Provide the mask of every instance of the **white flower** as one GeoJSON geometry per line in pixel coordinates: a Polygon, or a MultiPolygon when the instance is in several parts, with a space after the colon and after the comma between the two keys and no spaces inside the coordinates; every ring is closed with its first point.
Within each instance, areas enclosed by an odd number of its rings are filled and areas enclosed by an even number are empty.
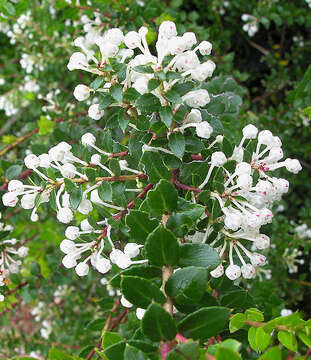
{"type": "Polygon", "coordinates": [[[64,208],[60,208],[57,213],[57,218],[60,222],[64,223],[68,223],[72,221],[73,219],[73,214],[71,210],[67,207],[62,207],[64,208]]]}
{"type": "Polygon", "coordinates": [[[80,226],[81,230],[84,231],[90,231],[95,229],[90,225],[90,224],[88,220],[89,219],[85,219],[81,221],[80,226]]]}
{"type": "Polygon", "coordinates": [[[184,42],[187,49],[191,49],[197,42],[196,35],[192,32],[185,32],[182,36],[184,42]]]}
{"type": "Polygon", "coordinates": [[[80,233],[79,232],[79,228],[75,226],[68,226],[65,231],[65,234],[66,238],[67,238],[71,240],[75,240],[79,237],[80,233]]]}
{"type": "Polygon", "coordinates": [[[197,109],[192,109],[188,115],[186,117],[184,124],[196,123],[200,123],[202,120],[202,118],[201,111],[197,109]]]}
{"type": "Polygon", "coordinates": [[[81,138],[81,140],[82,144],[86,146],[90,145],[94,145],[96,141],[96,139],[94,135],[90,133],[88,133],[84,134],[81,138]]]}
{"type": "Polygon", "coordinates": [[[74,52],[71,56],[68,63],[67,67],[69,71],[70,71],[78,69],[83,69],[86,67],[88,67],[88,62],[86,57],[83,53],[79,52],[74,52]]]}
{"type": "Polygon", "coordinates": [[[104,110],[99,110],[99,104],[94,104],[89,107],[88,112],[89,117],[95,120],[98,120],[103,117],[104,113],[104,110]]]}
{"type": "Polygon", "coordinates": [[[4,295],[0,294],[0,302],[3,302],[5,298],[4,295]]]}
{"type": "Polygon", "coordinates": [[[243,264],[241,268],[241,270],[243,278],[248,279],[250,279],[254,277],[255,275],[255,267],[250,264],[243,264]]]}
{"type": "Polygon", "coordinates": [[[63,253],[68,254],[72,253],[76,250],[76,246],[74,242],[70,240],[66,239],[64,239],[60,244],[60,249],[63,253]]]}
{"type": "Polygon", "coordinates": [[[87,199],[82,199],[81,203],[79,205],[77,210],[81,213],[86,215],[90,213],[93,209],[92,202],[87,199]]]}
{"type": "Polygon", "coordinates": [[[18,201],[18,199],[15,193],[6,192],[2,197],[2,201],[5,207],[6,206],[11,207],[15,207],[18,201]]]}
{"type": "Polygon", "coordinates": [[[235,280],[239,278],[241,275],[241,269],[238,265],[230,264],[226,269],[225,273],[227,277],[231,280],[235,280]]]}
{"type": "Polygon", "coordinates": [[[293,173],[296,174],[300,171],[302,170],[302,168],[300,162],[296,159],[289,159],[289,158],[285,160],[285,164],[286,168],[288,171],[293,173]]]}
{"type": "Polygon", "coordinates": [[[141,320],[143,318],[146,311],[146,310],[141,308],[137,308],[136,311],[136,315],[139,320],[141,320]]]}
{"type": "Polygon", "coordinates": [[[124,40],[125,45],[130,49],[134,49],[140,46],[141,46],[141,38],[138,33],[134,31],[130,31],[125,35],[124,40]]]}
{"type": "Polygon", "coordinates": [[[210,55],[212,48],[212,44],[210,42],[206,41],[202,41],[199,45],[198,48],[202,56],[203,55],[210,55]]]}
{"type": "Polygon", "coordinates": [[[191,91],[182,97],[183,101],[189,106],[195,108],[203,107],[210,102],[210,99],[208,91],[204,89],[200,89],[200,90],[191,91]]]}
{"type": "Polygon", "coordinates": [[[251,124],[249,124],[243,128],[242,132],[244,137],[248,139],[255,139],[258,133],[258,129],[253,125],[251,124]]]}
{"type": "Polygon", "coordinates": [[[49,168],[50,166],[51,160],[48,154],[42,154],[38,157],[40,161],[40,162],[39,166],[45,168],[49,168]]]}
{"type": "Polygon", "coordinates": [[[217,166],[218,167],[224,165],[226,163],[227,159],[224,153],[222,152],[214,152],[211,157],[211,165],[217,166]]]}
{"type": "Polygon", "coordinates": [[[11,192],[22,193],[24,189],[24,186],[22,182],[18,180],[10,180],[8,184],[8,191],[11,192]]]}
{"type": "Polygon", "coordinates": [[[124,248],[124,253],[130,258],[132,258],[138,256],[140,251],[139,249],[143,246],[135,243],[127,243],[125,247],[124,248]]]}
{"type": "Polygon", "coordinates": [[[209,139],[213,131],[213,129],[209,123],[207,121],[203,121],[203,122],[198,123],[196,127],[196,132],[197,136],[201,137],[202,138],[209,139]]]}
{"type": "Polygon", "coordinates": [[[132,305],[123,295],[120,300],[120,301],[122,305],[123,306],[127,308],[129,308],[133,307],[133,303],[132,305]]]}
{"type": "Polygon", "coordinates": [[[103,257],[101,257],[95,262],[95,266],[97,270],[98,271],[103,274],[104,274],[110,271],[112,266],[109,260],[103,257]]]}
{"type": "Polygon", "coordinates": [[[33,154],[28,154],[24,159],[24,163],[27,168],[31,169],[36,168],[40,165],[40,161],[38,157],[37,156],[33,154]]]}
{"type": "Polygon", "coordinates": [[[118,28],[110,28],[105,34],[105,39],[109,42],[115,45],[119,46],[123,40],[124,38],[123,32],[118,28]]]}
{"type": "Polygon", "coordinates": [[[210,273],[211,276],[215,278],[217,278],[221,277],[224,273],[224,269],[222,264],[219,265],[215,268],[217,269],[212,270],[210,273]]]}
{"type": "Polygon", "coordinates": [[[282,317],[286,317],[292,314],[293,312],[292,310],[288,309],[282,309],[281,311],[281,315],[282,317]]]}
{"type": "Polygon", "coordinates": [[[21,199],[21,207],[25,209],[32,209],[34,207],[35,199],[37,194],[25,194],[21,199]]]}
{"type": "Polygon", "coordinates": [[[76,86],[73,93],[75,98],[79,101],[83,101],[89,98],[91,89],[87,86],[82,84],[80,84],[76,86]]]}
{"type": "Polygon", "coordinates": [[[18,256],[22,257],[23,258],[27,256],[29,251],[29,249],[27,247],[23,246],[22,246],[16,251],[18,252],[18,256]]]}
{"type": "Polygon", "coordinates": [[[89,269],[89,265],[83,262],[76,265],[75,270],[78,276],[80,276],[80,277],[88,275],[89,269]]]}

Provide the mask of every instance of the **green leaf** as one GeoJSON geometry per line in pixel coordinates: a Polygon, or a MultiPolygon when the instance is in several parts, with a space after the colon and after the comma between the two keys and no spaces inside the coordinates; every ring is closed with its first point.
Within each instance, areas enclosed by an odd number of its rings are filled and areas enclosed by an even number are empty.
{"type": "Polygon", "coordinates": [[[90,85],[91,88],[95,90],[96,90],[101,87],[101,86],[105,81],[104,77],[100,76],[96,78],[90,85]]]}
{"type": "Polygon", "coordinates": [[[245,311],[245,314],[248,320],[255,321],[264,321],[264,317],[263,313],[259,310],[255,308],[250,308],[245,311]]]}
{"type": "Polygon", "coordinates": [[[122,86],[120,84],[116,84],[111,87],[110,86],[109,92],[113,99],[115,99],[118,103],[122,102],[123,95],[122,90],[122,86]]]}
{"type": "Polygon", "coordinates": [[[237,308],[241,309],[246,308],[250,306],[254,306],[254,302],[252,298],[249,294],[249,291],[242,289],[237,289],[239,290],[230,291],[225,294],[221,299],[221,304],[224,306],[231,308],[237,308]]]}
{"type": "Polygon", "coordinates": [[[86,327],[87,330],[92,330],[96,331],[101,330],[103,329],[106,323],[106,319],[102,318],[100,319],[96,319],[89,322],[86,327]]]}
{"type": "Polygon", "coordinates": [[[161,82],[158,80],[153,78],[149,80],[148,85],[148,89],[150,92],[155,89],[159,86],[161,82]]]}
{"type": "Polygon", "coordinates": [[[151,264],[159,266],[168,265],[177,265],[179,257],[179,252],[180,248],[176,237],[168,230],[161,225],[160,225],[149,235],[145,244],[145,249],[146,255],[149,260],[151,264]]]}
{"type": "Polygon", "coordinates": [[[159,303],[163,303],[167,300],[157,285],[150,281],[137,276],[127,276],[121,275],[121,290],[126,299],[134,305],[141,308],[147,308],[152,301],[155,301],[159,303]]]}
{"type": "Polygon", "coordinates": [[[180,95],[179,95],[177,91],[171,90],[167,91],[164,95],[164,97],[170,102],[175,104],[176,103],[180,103],[178,104],[182,103],[182,99],[180,95]]]}
{"type": "Polygon", "coordinates": [[[125,346],[126,346],[124,341],[120,341],[120,342],[114,344],[108,347],[104,350],[104,354],[107,358],[109,360],[124,360],[124,354],[125,346]]]}
{"type": "Polygon", "coordinates": [[[37,121],[39,129],[39,135],[45,135],[50,133],[53,132],[54,128],[55,128],[56,124],[54,121],[50,120],[46,117],[44,116],[40,116],[40,119],[37,121]]]}
{"type": "Polygon", "coordinates": [[[220,259],[218,253],[213,248],[206,244],[182,244],[180,247],[180,255],[179,264],[181,267],[192,266],[196,266],[209,268],[211,270],[217,267],[220,263],[220,259]]]}
{"type": "Polygon", "coordinates": [[[156,183],[162,179],[165,179],[170,180],[171,176],[171,174],[167,167],[165,166],[161,157],[158,153],[150,151],[145,151],[140,161],[144,164],[145,170],[147,174],[151,183],[156,183]]]}
{"type": "Polygon", "coordinates": [[[311,337],[310,335],[306,335],[306,334],[302,332],[298,332],[297,334],[300,340],[309,348],[311,348],[311,337]]]}
{"type": "Polygon", "coordinates": [[[18,165],[12,165],[6,170],[5,175],[6,179],[10,181],[10,180],[17,179],[20,174],[21,174],[22,170],[22,166],[18,165]]]}
{"type": "Polygon", "coordinates": [[[264,331],[262,327],[257,327],[259,328],[254,327],[250,327],[248,331],[248,340],[251,348],[256,351],[263,351],[269,344],[271,339],[270,334],[268,334],[264,331]]]}
{"type": "Polygon", "coordinates": [[[126,217],[125,222],[126,220],[126,224],[130,229],[130,237],[135,240],[136,243],[144,244],[146,240],[148,235],[157,227],[158,223],[158,221],[154,219],[155,220],[150,220],[149,217],[148,213],[143,212],[138,210],[131,210],[129,214],[126,217]]]}
{"type": "Polygon", "coordinates": [[[200,355],[199,349],[199,345],[197,343],[193,342],[187,342],[183,344],[179,344],[172,350],[171,350],[166,358],[166,360],[185,360],[189,359],[194,360],[198,360],[200,355]]]}
{"type": "Polygon", "coordinates": [[[118,113],[118,121],[120,128],[124,133],[130,121],[130,119],[128,115],[126,114],[125,109],[120,109],[118,113]]]}
{"type": "Polygon", "coordinates": [[[143,352],[136,348],[127,344],[125,349],[124,356],[124,360],[147,360],[147,358],[143,353],[143,352]]]}
{"type": "Polygon", "coordinates": [[[237,331],[242,328],[245,324],[246,320],[246,315],[241,313],[237,313],[230,319],[229,326],[230,333],[233,333],[237,331]]]}
{"type": "Polygon", "coordinates": [[[118,334],[113,332],[105,331],[104,334],[102,342],[102,347],[105,349],[110,346],[121,341],[122,341],[122,337],[118,334]]]}
{"type": "Polygon", "coordinates": [[[190,314],[181,320],[178,325],[178,328],[180,332],[186,335],[186,337],[190,337],[196,340],[197,339],[204,341],[211,337],[219,334],[224,328],[228,320],[230,315],[230,309],[223,307],[212,306],[214,307],[208,307],[202,308],[190,314]]]}
{"type": "Polygon", "coordinates": [[[181,133],[172,133],[169,138],[169,147],[172,152],[179,158],[182,159],[183,156],[185,151],[185,139],[183,134],[181,133]]]}
{"type": "Polygon", "coordinates": [[[80,204],[82,200],[82,188],[80,185],[79,187],[75,187],[70,193],[69,201],[71,206],[74,210],[77,209],[80,204]]]}
{"type": "Polygon", "coordinates": [[[112,188],[111,184],[107,181],[103,181],[101,185],[99,186],[98,191],[99,198],[104,202],[111,202],[112,200],[112,188]]]}
{"type": "Polygon", "coordinates": [[[110,170],[112,171],[115,176],[120,176],[121,174],[121,170],[119,162],[117,159],[112,158],[109,163],[110,170]]]}
{"type": "Polygon", "coordinates": [[[218,347],[215,354],[216,358],[216,360],[242,360],[242,359],[239,354],[230,349],[221,346],[219,347],[218,347]]]}
{"type": "Polygon", "coordinates": [[[294,352],[297,352],[298,348],[297,340],[293,332],[283,331],[279,331],[278,334],[278,339],[282,345],[286,347],[288,349],[294,352]]]}
{"type": "Polygon", "coordinates": [[[48,357],[49,355],[49,360],[74,360],[72,356],[67,354],[60,350],[55,347],[53,347],[49,350],[48,357]]]}
{"type": "Polygon", "coordinates": [[[171,275],[166,284],[165,289],[166,293],[169,297],[176,298],[178,302],[183,304],[188,303],[199,302],[204,294],[207,280],[207,273],[206,269],[197,267],[187,267],[178,270],[171,275]]]}
{"type": "Polygon", "coordinates": [[[173,115],[172,110],[170,106],[165,106],[161,108],[159,112],[161,120],[166,126],[168,129],[172,125],[173,115]]]}
{"type": "Polygon", "coordinates": [[[258,360],[282,360],[282,355],[281,350],[279,347],[275,346],[268,349],[258,360]]]}
{"type": "Polygon", "coordinates": [[[123,98],[124,100],[129,102],[133,102],[141,96],[141,95],[136,89],[132,88],[128,88],[123,95],[123,98]]]}
{"type": "Polygon", "coordinates": [[[142,320],[142,330],[145,336],[149,337],[152,341],[169,340],[173,340],[177,333],[177,329],[175,321],[168,312],[165,311],[159,304],[153,303],[148,307],[142,320]]]}
{"type": "Polygon", "coordinates": [[[139,97],[135,102],[135,106],[136,106],[144,113],[151,113],[157,111],[161,108],[161,104],[159,98],[154,95],[150,93],[146,94],[144,94],[139,97]]]}
{"type": "Polygon", "coordinates": [[[212,199],[212,204],[213,202],[212,209],[212,219],[214,220],[222,214],[221,206],[220,205],[217,199],[212,199]]]}
{"type": "Polygon", "coordinates": [[[154,190],[148,192],[147,198],[148,204],[151,210],[154,215],[161,215],[165,213],[172,213],[176,209],[177,205],[178,193],[174,186],[168,181],[162,179],[157,185],[154,190]]]}
{"type": "Polygon", "coordinates": [[[114,98],[109,94],[104,94],[106,95],[101,95],[99,103],[99,110],[104,110],[110,105],[115,102],[114,98]]]}
{"type": "Polygon", "coordinates": [[[153,74],[154,72],[154,71],[150,65],[138,65],[133,68],[134,71],[141,73],[153,74]]]}

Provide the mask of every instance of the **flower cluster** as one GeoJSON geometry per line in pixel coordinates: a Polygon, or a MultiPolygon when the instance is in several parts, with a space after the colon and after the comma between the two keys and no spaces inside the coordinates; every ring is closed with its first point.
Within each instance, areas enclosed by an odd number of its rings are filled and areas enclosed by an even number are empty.
{"type": "MultiPolygon", "coordinates": [[[[216,66],[210,59],[201,63],[199,58],[211,54],[212,44],[206,40],[198,44],[195,34],[191,32],[187,32],[178,37],[175,23],[165,20],[160,26],[156,48],[157,52],[156,56],[152,55],[148,46],[146,38],[149,28],[141,27],[138,32],[132,31],[125,34],[118,28],[109,29],[102,35],[99,30],[89,32],[85,38],[79,37],[73,42],[82,51],[73,53],[68,64],[68,70],[81,69],[101,76],[105,75],[108,80],[106,68],[113,57],[118,63],[126,65],[126,77],[121,83],[124,92],[130,86],[141,94],[149,93],[148,82],[155,77],[156,72],[161,70],[165,73],[171,71],[179,73],[170,80],[163,82],[163,89],[157,87],[150,92],[158,98],[164,106],[167,102],[162,93],[168,91],[181,80],[193,80],[201,82],[212,76],[216,66]],[[100,59],[95,58],[94,43],[100,49],[100,59]],[[140,71],[141,66],[149,66],[152,71],[140,71]],[[137,56],[136,51],[140,52],[137,56]]],[[[202,89],[189,92],[183,96],[183,102],[192,107],[203,107],[211,100],[207,91],[202,89]]],[[[87,100],[94,90],[83,84],[78,84],[74,91],[75,98],[79,101],[87,100]]],[[[93,104],[89,110],[89,116],[98,121],[105,113],[99,109],[99,104],[93,104]]],[[[113,80],[112,78],[95,91],[101,92],[108,92],[113,80]]]]}
{"type": "MultiPolygon", "coordinates": [[[[282,161],[283,155],[281,140],[267,129],[259,132],[256,127],[250,124],[243,128],[243,136],[239,145],[235,147],[232,154],[228,159],[223,152],[217,151],[211,155],[210,167],[205,179],[198,189],[204,189],[211,177],[215,168],[222,168],[224,178],[224,192],[212,191],[211,195],[219,204],[222,214],[216,221],[223,222],[224,227],[210,245],[216,248],[219,253],[220,257],[224,257],[225,251],[228,251],[229,263],[225,271],[222,264],[210,273],[214,277],[220,277],[225,273],[228,278],[232,280],[238,279],[242,275],[246,280],[255,276],[255,267],[265,265],[266,257],[256,251],[263,250],[270,246],[270,238],[259,231],[262,226],[271,222],[273,217],[272,208],[274,202],[280,200],[283,194],[287,193],[289,186],[288,180],[271,176],[271,172],[284,166],[288,171],[296,174],[302,169],[298,160],[288,158],[282,161]],[[256,141],[249,163],[245,161],[245,144],[250,145],[250,141],[256,141]],[[234,170],[230,171],[224,167],[228,160],[234,160],[236,164],[234,170]],[[251,251],[244,245],[251,242],[251,251]],[[237,256],[234,260],[234,251],[237,256]]],[[[213,230],[210,224],[204,233],[196,234],[196,238],[200,237],[204,243],[213,230]]]]}
{"type": "MultiPolygon", "coordinates": [[[[28,248],[24,246],[17,247],[17,240],[14,238],[9,238],[9,234],[13,231],[13,227],[10,225],[6,225],[1,222],[0,225],[0,232],[1,236],[0,245],[0,287],[4,286],[9,284],[9,276],[11,273],[14,274],[19,272],[19,269],[22,263],[20,259],[14,259],[17,258],[24,258],[28,253],[28,248]]],[[[0,301],[4,301],[4,295],[0,293],[0,301]]]]}
{"type": "Polygon", "coordinates": [[[249,36],[252,37],[257,33],[259,29],[258,18],[255,17],[255,16],[248,14],[243,14],[241,17],[242,21],[246,22],[245,23],[243,26],[243,30],[248,33],[249,36]]]}

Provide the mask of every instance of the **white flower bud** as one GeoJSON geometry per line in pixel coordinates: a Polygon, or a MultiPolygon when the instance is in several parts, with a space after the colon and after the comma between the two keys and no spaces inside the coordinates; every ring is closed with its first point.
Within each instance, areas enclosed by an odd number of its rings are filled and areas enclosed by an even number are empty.
{"type": "Polygon", "coordinates": [[[196,36],[195,33],[191,32],[185,32],[182,37],[184,41],[186,49],[191,49],[197,42],[196,36]]]}
{"type": "Polygon", "coordinates": [[[144,37],[146,36],[148,32],[148,28],[144,26],[143,26],[139,29],[138,34],[141,36],[139,37],[144,37]]]}
{"type": "Polygon", "coordinates": [[[60,244],[60,249],[63,253],[68,254],[69,254],[75,251],[76,250],[76,246],[74,242],[70,240],[66,239],[64,239],[60,244]]]}
{"type": "Polygon", "coordinates": [[[288,171],[293,173],[296,174],[300,171],[302,170],[302,168],[300,162],[296,159],[291,159],[289,158],[285,160],[285,164],[286,168],[288,171]]]}
{"type": "Polygon", "coordinates": [[[234,231],[238,230],[241,226],[242,222],[242,219],[240,215],[234,213],[230,213],[225,216],[224,223],[226,227],[234,231]]]}
{"type": "Polygon", "coordinates": [[[67,238],[71,240],[75,240],[80,236],[79,232],[79,228],[76,226],[68,226],[65,231],[65,235],[66,237],[67,238]]]}
{"type": "Polygon", "coordinates": [[[91,156],[91,164],[97,165],[97,164],[101,163],[101,156],[99,154],[95,154],[91,156]]]}
{"type": "Polygon", "coordinates": [[[96,261],[96,266],[95,266],[97,270],[98,271],[103,274],[104,274],[110,271],[112,266],[109,260],[103,257],[102,257],[96,261]]]}
{"type": "Polygon", "coordinates": [[[80,84],[75,87],[74,92],[73,94],[75,98],[79,101],[83,101],[89,98],[90,94],[90,90],[91,90],[88,86],[81,84],[80,84]]]}
{"type": "Polygon", "coordinates": [[[123,253],[118,256],[116,260],[116,264],[119,268],[124,269],[128,268],[132,263],[132,262],[129,256],[123,253]]]}
{"type": "Polygon", "coordinates": [[[64,223],[68,223],[72,221],[73,219],[73,214],[71,210],[67,207],[62,207],[64,208],[60,208],[57,213],[57,218],[60,222],[64,223]]]}
{"type": "Polygon", "coordinates": [[[124,255],[122,251],[118,249],[113,249],[110,254],[109,256],[112,263],[115,264],[117,260],[117,258],[123,255],[124,255]]]}
{"type": "Polygon", "coordinates": [[[258,133],[258,141],[263,144],[266,145],[270,145],[273,141],[273,134],[268,130],[263,130],[258,133]]]}
{"type": "Polygon", "coordinates": [[[133,83],[132,87],[141,94],[144,94],[148,92],[148,83],[149,79],[147,77],[143,77],[141,76],[133,83]]]}
{"type": "Polygon", "coordinates": [[[121,303],[123,307],[129,308],[133,307],[133,304],[131,303],[122,295],[121,299],[120,300],[121,303]]]}
{"type": "Polygon", "coordinates": [[[51,160],[48,154],[43,154],[39,155],[40,164],[38,165],[43,168],[49,168],[50,166],[51,160]]]}
{"type": "Polygon", "coordinates": [[[34,222],[38,221],[39,217],[36,213],[32,213],[30,219],[33,223],[34,222]]]}
{"type": "Polygon", "coordinates": [[[75,176],[76,167],[72,164],[71,163],[67,163],[63,165],[62,165],[60,169],[60,171],[63,177],[68,178],[74,178],[75,176]]]}
{"type": "Polygon", "coordinates": [[[77,209],[79,212],[85,215],[89,214],[93,209],[92,202],[87,199],[82,199],[82,200],[77,209]]]}
{"type": "Polygon", "coordinates": [[[216,166],[218,167],[224,165],[226,163],[227,159],[224,153],[222,152],[214,152],[211,157],[211,164],[212,166],[216,166]]]}
{"type": "Polygon", "coordinates": [[[243,278],[248,279],[250,279],[254,277],[255,275],[255,268],[250,264],[244,264],[243,266],[242,264],[241,270],[243,278]]]}
{"type": "Polygon", "coordinates": [[[104,110],[99,110],[99,104],[94,104],[89,107],[88,112],[89,117],[95,120],[99,120],[104,114],[104,110]]]}
{"type": "Polygon", "coordinates": [[[269,163],[273,162],[273,163],[277,162],[283,158],[283,149],[282,151],[281,147],[274,147],[269,151],[269,155],[267,159],[265,159],[269,161],[269,163]]]}
{"type": "Polygon", "coordinates": [[[165,21],[161,23],[161,24],[158,31],[159,33],[159,37],[166,38],[164,39],[169,39],[172,37],[177,35],[177,32],[175,23],[171,21],[165,21]]]}
{"type": "Polygon", "coordinates": [[[263,234],[259,234],[259,235],[256,239],[254,243],[257,249],[262,250],[269,248],[270,244],[270,239],[267,235],[263,234]]]}
{"type": "Polygon", "coordinates": [[[213,131],[213,129],[210,124],[206,121],[202,121],[196,125],[196,132],[197,136],[198,136],[205,139],[209,139],[213,131]]]}
{"type": "Polygon", "coordinates": [[[279,192],[283,194],[288,192],[289,186],[289,182],[285,179],[279,178],[275,178],[273,182],[273,187],[279,192]]]}
{"type": "Polygon", "coordinates": [[[81,230],[84,231],[90,231],[95,229],[90,225],[90,224],[88,220],[89,219],[85,219],[81,221],[80,226],[81,230]]]}
{"type": "Polygon", "coordinates": [[[25,194],[21,199],[21,207],[25,209],[32,209],[34,207],[35,199],[37,194],[25,194]]]}
{"type": "Polygon", "coordinates": [[[201,82],[206,80],[207,77],[211,77],[216,67],[215,63],[209,60],[209,61],[206,62],[201,64],[195,68],[191,70],[191,76],[194,80],[199,81],[201,82]]]}
{"type": "Polygon", "coordinates": [[[133,258],[139,255],[140,250],[139,250],[142,246],[135,243],[128,243],[124,248],[124,252],[129,258],[133,258]]]}
{"type": "Polygon", "coordinates": [[[242,131],[243,135],[244,138],[249,139],[255,139],[258,133],[258,129],[253,125],[252,124],[248,124],[248,125],[244,127],[242,131]]]}
{"type": "Polygon", "coordinates": [[[119,50],[118,46],[108,42],[97,42],[97,44],[100,48],[101,53],[103,58],[112,58],[116,56],[119,50]]]}
{"type": "Polygon", "coordinates": [[[210,55],[212,48],[212,44],[210,42],[206,41],[202,41],[199,45],[198,47],[201,54],[202,55],[210,55]]]}
{"type": "Polygon", "coordinates": [[[71,56],[67,65],[68,70],[70,71],[78,69],[83,69],[86,67],[88,67],[88,64],[86,56],[81,52],[74,52],[71,56]]]}
{"type": "Polygon", "coordinates": [[[227,267],[225,273],[227,277],[231,280],[235,280],[239,278],[241,275],[241,268],[237,265],[232,264],[227,267]]]}
{"type": "Polygon", "coordinates": [[[281,316],[284,317],[290,316],[293,312],[292,310],[288,309],[282,309],[281,312],[281,316]]]}
{"type": "Polygon", "coordinates": [[[23,258],[27,256],[29,251],[29,249],[27,247],[23,246],[22,246],[16,251],[18,252],[18,256],[22,257],[23,258]]]}
{"type": "Polygon", "coordinates": [[[3,302],[5,298],[4,295],[0,294],[0,302],[3,302]]]}
{"type": "Polygon", "coordinates": [[[218,143],[222,143],[223,141],[223,137],[224,139],[223,135],[217,135],[216,138],[216,142],[218,143]]]}
{"type": "Polygon", "coordinates": [[[141,308],[137,308],[136,311],[136,315],[139,320],[141,320],[143,318],[146,311],[146,310],[141,308]]]}
{"type": "Polygon", "coordinates": [[[5,207],[6,206],[11,207],[15,207],[18,201],[18,199],[15,193],[6,192],[2,197],[2,201],[5,207]]]}
{"type": "Polygon", "coordinates": [[[126,160],[120,160],[119,163],[121,171],[122,170],[126,170],[124,169],[128,167],[128,164],[126,160]]]}
{"type": "Polygon", "coordinates": [[[256,266],[261,266],[265,265],[266,261],[266,257],[264,255],[257,253],[253,253],[250,259],[253,266],[258,267],[256,266]]]}
{"type": "Polygon", "coordinates": [[[235,146],[234,149],[233,153],[231,157],[231,159],[237,161],[237,162],[241,162],[243,161],[244,153],[244,149],[241,147],[239,147],[235,146]]]}
{"type": "Polygon", "coordinates": [[[222,264],[218,265],[215,269],[210,272],[210,274],[213,278],[217,278],[221,277],[224,273],[224,269],[222,264]]]}
{"type": "Polygon", "coordinates": [[[243,175],[239,175],[237,179],[237,185],[241,188],[247,190],[245,189],[250,189],[252,187],[252,183],[253,179],[251,175],[247,174],[241,174],[243,175]]]}
{"type": "Polygon", "coordinates": [[[178,71],[185,71],[193,69],[200,65],[200,61],[198,57],[194,51],[189,50],[179,55],[177,59],[175,64],[178,71]]]}
{"type": "Polygon", "coordinates": [[[191,91],[182,97],[183,101],[189,106],[195,108],[203,107],[210,102],[210,99],[208,91],[204,89],[200,89],[200,90],[191,91]]]}
{"type": "Polygon", "coordinates": [[[125,35],[124,40],[125,45],[130,49],[134,49],[141,45],[141,39],[138,33],[134,31],[130,31],[125,35]]]}
{"type": "Polygon", "coordinates": [[[105,34],[105,39],[109,42],[115,45],[119,46],[123,40],[124,38],[123,32],[118,28],[110,28],[105,34]]]}
{"type": "Polygon", "coordinates": [[[88,275],[89,270],[89,266],[88,264],[81,262],[83,263],[79,263],[75,268],[75,270],[78,276],[80,276],[80,277],[88,275]]]}
{"type": "Polygon", "coordinates": [[[236,175],[240,176],[241,175],[245,174],[250,175],[252,171],[251,165],[249,163],[243,162],[241,162],[237,164],[235,170],[236,175]]]}
{"type": "Polygon", "coordinates": [[[186,116],[186,118],[184,122],[184,124],[193,123],[199,123],[203,120],[202,119],[201,111],[197,109],[192,109],[190,113],[186,116]]]}
{"type": "Polygon", "coordinates": [[[93,145],[95,144],[96,140],[95,136],[93,134],[89,133],[85,133],[81,138],[81,141],[84,146],[93,145]]]}
{"type": "Polygon", "coordinates": [[[27,168],[31,169],[36,168],[40,165],[40,161],[38,157],[37,156],[33,154],[28,154],[24,159],[24,163],[27,168]]]}
{"type": "Polygon", "coordinates": [[[21,181],[17,180],[10,180],[8,184],[8,191],[14,192],[17,193],[22,193],[24,190],[24,185],[21,181]]]}

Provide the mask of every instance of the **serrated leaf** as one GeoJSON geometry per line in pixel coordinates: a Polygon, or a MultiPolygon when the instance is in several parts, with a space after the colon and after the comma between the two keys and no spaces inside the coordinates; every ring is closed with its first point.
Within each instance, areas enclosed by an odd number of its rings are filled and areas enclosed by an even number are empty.
{"type": "Polygon", "coordinates": [[[174,104],[179,103],[179,104],[182,103],[182,99],[178,92],[171,89],[172,90],[167,91],[164,96],[168,101],[174,104]]]}
{"type": "Polygon", "coordinates": [[[183,134],[181,133],[172,133],[169,138],[169,147],[172,152],[179,158],[182,159],[183,156],[185,151],[185,139],[183,134]]]}
{"type": "Polygon", "coordinates": [[[161,215],[165,213],[172,213],[176,209],[177,205],[178,193],[174,186],[168,181],[162,179],[157,185],[154,190],[149,191],[147,197],[148,204],[151,210],[154,215],[161,215]]]}
{"type": "Polygon", "coordinates": [[[180,247],[180,255],[179,264],[181,267],[192,266],[196,266],[208,268],[210,270],[215,269],[220,263],[220,259],[218,253],[213,248],[206,244],[182,244],[180,247]]]}
{"type": "Polygon", "coordinates": [[[168,129],[172,125],[173,115],[172,110],[170,106],[164,106],[163,108],[162,106],[159,112],[161,120],[166,126],[168,129]]]}
{"type": "Polygon", "coordinates": [[[165,228],[161,225],[160,225],[149,235],[145,244],[145,249],[146,255],[149,260],[151,264],[158,266],[169,265],[176,265],[178,261],[179,257],[179,245],[176,237],[172,233],[172,232],[165,228]]]}
{"type": "Polygon", "coordinates": [[[163,309],[159,304],[153,303],[148,307],[142,320],[142,330],[145,336],[149,337],[152,341],[169,340],[173,340],[177,333],[177,329],[175,321],[170,315],[170,314],[163,309]]]}
{"type": "Polygon", "coordinates": [[[121,275],[121,291],[125,298],[134,305],[141,308],[147,308],[152,301],[155,301],[159,303],[163,303],[167,300],[157,285],[155,285],[152,281],[136,276],[129,276],[121,275]]]}
{"type": "Polygon", "coordinates": [[[122,86],[119,84],[114,84],[116,85],[111,86],[109,90],[109,92],[113,99],[120,103],[121,102],[122,102],[123,95],[122,90],[122,86]]]}
{"type": "Polygon", "coordinates": [[[219,334],[224,328],[228,320],[230,315],[230,309],[223,307],[212,306],[214,307],[208,307],[202,308],[188,315],[179,322],[178,327],[179,331],[183,334],[196,340],[197,339],[204,341],[211,337],[219,334]]]}
{"type": "Polygon", "coordinates": [[[149,151],[145,151],[140,161],[144,164],[145,170],[149,178],[150,182],[154,184],[161,180],[161,179],[165,179],[170,180],[171,176],[171,174],[167,167],[165,166],[161,157],[158,153],[153,152],[149,151]]]}
{"type": "Polygon", "coordinates": [[[148,213],[143,212],[138,210],[131,210],[129,214],[129,215],[126,216],[126,223],[127,225],[130,229],[130,237],[134,239],[136,243],[144,244],[146,240],[148,235],[158,226],[158,221],[154,219],[155,220],[150,220],[148,213]]]}
{"type": "Polygon", "coordinates": [[[112,188],[111,184],[107,181],[103,181],[101,185],[98,188],[98,194],[100,199],[104,202],[111,202],[112,200],[112,188]]]}

